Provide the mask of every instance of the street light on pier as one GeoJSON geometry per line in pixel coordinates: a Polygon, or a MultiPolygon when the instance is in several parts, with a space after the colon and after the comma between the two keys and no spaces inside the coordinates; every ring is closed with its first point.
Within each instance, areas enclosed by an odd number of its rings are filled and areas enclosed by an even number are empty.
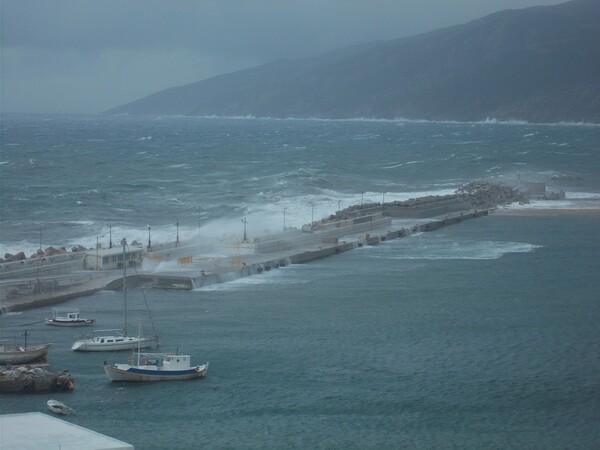
{"type": "Polygon", "coordinates": [[[177,231],[176,232],[176,247],[179,247],[179,219],[177,219],[176,223],[176,227],[177,231]]]}
{"type": "Polygon", "coordinates": [[[27,337],[30,336],[30,332],[27,330],[26,330],[20,334],[25,337],[24,338],[24,347],[27,348],[27,337]]]}
{"type": "Polygon", "coordinates": [[[109,225],[109,248],[112,248],[112,226],[109,225]]]}
{"type": "Polygon", "coordinates": [[[152,251],[151,242],[151,227],[148,223],[147,227],[148,231],[148,244],[147,249],[148,251],[152,251]]]}
{"type": "Polygon", "coordinates": [[[246,230],[247,219],[245,218],[243,218],[242,221],[244,227],[243,236],[243,242],[245,242],[247,241],[246,230]]]}
{"type": "Polygon", "coordinates": [[[286,229],[286,213],[287,207],[284,207],[283,210],[283,231],[287,230],[286,229]]]}

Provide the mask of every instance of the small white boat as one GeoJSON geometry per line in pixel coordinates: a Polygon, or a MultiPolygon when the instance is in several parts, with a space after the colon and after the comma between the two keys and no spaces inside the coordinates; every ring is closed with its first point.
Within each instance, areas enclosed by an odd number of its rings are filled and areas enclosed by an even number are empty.
{"type": "Polygon", "coordinates": [[[74,351],[86,352],[115,351],[133,350],[137,348],[149,348],[158,346],[158,338],[155,336],[125,336],[121,330],[95,330],[92,337],[75,341],[71,348],[74,351]]]}
{"type": "Polygon", "coordinates": [[[44,359],[47,355],[49,348],[51,344],[47,344],[23,347],[16,345],[10,345],[0,341],[0,365],[13,364],[25,364],[44,359]]]}
{"type": "Polygon", "coordinates": [[[140,353],[139,351],[131,355],[129,364],[110,364],[105,361],[104,366],[104,370],[111,381],[133,381],[137,382],[152,381],[177,380],[184,380],[204,377],[208,369],[208,362],[202,365],[190,366],[190,356],[176,353],[140,353]]]}
{"type": "Polygon", "coordinates": [[[49,410],[57,414],[68,415],[72,415],[75,413],[74,412],[71,408],[64,404],[56,400],[51,399],[47,401],[47,406],[49,410]]]}
{"type": "Polygon", "coordinates": [[[91,325],[95,323],[95,319],[89,319],[81,318],[80,315],[79,310],[75,310],[68,312],[64,315],[61,316],[59,311],[55,308],[53,311],[53,317],[50,319],[45,319],[45,324],[50,325],[67,327],[71,327],[84,326],[91,325]]]}

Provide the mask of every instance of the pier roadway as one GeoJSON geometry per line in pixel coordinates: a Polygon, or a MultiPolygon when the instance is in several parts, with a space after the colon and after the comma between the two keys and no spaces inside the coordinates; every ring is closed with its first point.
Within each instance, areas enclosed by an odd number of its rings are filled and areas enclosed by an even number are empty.
{"type": "MultiPolygon", "coordinates": [[[[376,245],[383,241],[404,237],[416,232],[426,232],[474,218],[488,215],[488,210],[478,211],[464,211],[442,217],[423,219],[384,220],[379,217],[375,220],[356,222],[355,226],[344,226],[340,223],[332,223],[318,231],[304,232],[297,230],[254,239],[251,243],[244,241],[235,244],[226,249],[220,249],[218,256],[194,255],[181,256],[181,247],[165,246],[161,256],[156,252],[145,255],[142,270],[128,270],[127,285],[134,286],[139,283],[151,283],[153,288],[190,290],[217,283],[227,282],[243,277],[258,274],[291,264],[300,264],[324,258],[366,245],[376,245]]],[[[0,313],[30,309],[60,303],[73,298],[90,294],[103,289],[121,289],[123,284],[122,270],[82,271],[68,275],[43,279],[2,280],[2,289],[0,299],[0,313]],[[36,284],[52,283],[54,289],[34,289],[36,284]]]]}

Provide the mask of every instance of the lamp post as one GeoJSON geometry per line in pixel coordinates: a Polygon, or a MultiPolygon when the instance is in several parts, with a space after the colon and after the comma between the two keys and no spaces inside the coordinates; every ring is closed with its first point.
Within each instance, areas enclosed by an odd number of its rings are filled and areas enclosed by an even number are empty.
{"type": "Polygon", "coordinates": [[[243,227],[243,242],[246,242],[247,240],[246,233],[246,229],[247,219],[245,218],[242,219],[243,227]]]}
{"type": "Polygon", "coordinates": [[[96,240],[96,261],[95,270],[98,271],[99,269],[99,237],[97,237],[96,240]]]}
{"type": "Polygon", "coordinates": [[[287,207],[284,207],[283,210],[283,231],[287,230],[286,229],[286,213],[287,207]]]}
{"type": "Polygon", "coordinates": [[[148,223],[147,227],[148,231],[148,244],[147,249],[148,251],[152,251],[151,242],[151,227],[148,223]]]}
{"type": "Polygon", "coordinates": [[[20,334],[25,337],[24,338],[24,347],[26,350],[27,346],[27,337],[31,335],[30,334],[28,330],[26,330],[20,334]]]}
{"type": "Polygon", "coordinates": [[[176,227],[177,231],[176,232],[176,247],[179,247],[179,219],[177,219],[176,223],[176,227]]]}

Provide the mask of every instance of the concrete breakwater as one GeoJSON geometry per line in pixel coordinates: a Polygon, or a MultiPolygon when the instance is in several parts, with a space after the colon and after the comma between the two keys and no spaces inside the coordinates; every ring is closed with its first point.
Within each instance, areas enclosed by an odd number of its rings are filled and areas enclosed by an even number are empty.
{"type": "MultiPolygon", "coordinates": [[[[426,232],[488,214],[488,210],[462,210],[463,205],[448,199],[437,199],[429,208],[436,211],[453,209],[453,213],[435,218],[405,218],[392,220],[394,206],[380,205],[378,209],[367,205],[363,209],[341,211],[327,219],[304,226],[300,229],[290,228],[278,233],[225,244],[221,242],[205,254],[199,246],[193,244],[165,245],[158,249],[147,249],[133,248],[132,254],[141,255],[142,265],[132,258],[129,262],[133,269],[128,271],[128,287],[140,283],[150,283],[152,287],[162,289],[181,289],[188,290],[258,274],[291,264],[301,264],[335,255],[365,245],[376,245],[383,241],[405,237],[416,232],[426,232]]],[[[40,267],[34,264],[28,272],[25,267],[26,263],[19,262],[19,271],[5,270],[0,288],[0,312],[16,311],[60,303],[72,298],[93,293],[102,289],[120,289],[123,284],[122,270],[110,266],[110,258],[106,270],[96,265],[92,271],[79,267],[71,261],[56,274],[52,272],[53,264],[47,262],[44,276],[40,276],[40,267]]],[[[98,252],[92,249],[95,255],[92,259],[98,260],[98,252]]],[[[86,260],[78,257],[82,263],[86,260]]]]}
{"type": "MultiPolygon", "coordinates": [[[[285,233],[262,237],[252,242],[238,243],[237,253],[225,259],[221,256],[218,264],[211,258],[192,258],[179,255],[192,252],[192,247],[166,247],[159,251],[149,253],[145,256],[150,261],[168,262],[166,255],[170,255],[172,261],[188,261],[171,270],[138,270],[127,276],[127,285],[131,287],[143,283],[159,289],[187,290],[196,289],[213,284],[227,282],[243,277],[257,275],[292,264],[301,264],[325,258],[367,245],[376,245],[385,241],[406,237],[414,233],[433,231],[442,227],[459,223],[463,221],[487,215],[489,210],[477,211],[473,210],[435,219],[402,221],[394,223],[380,214],[374,217],[364,216],[358,223],[348,224],[332,221],[326,226],[322,225],[320,231],[314,230],[308,233],[297,230],[289,230],[285,233]],[[331,230],[338,230],[339,236],[334,236],[331,230]],[[287,238],[283,244],[282,237],[287,238]]],[[[121,289],[123,285],[122,272],[113,270],[94,272],[94,276],[84,281],[78,278],[87,274],[74,274],[68,291],[47,292],[36,295],[14,296],[8,299],[3,298],[2,307],[4,312],[28,309],[59,303],[71,298],[92,293],[102,289],[121,289]]]]}

